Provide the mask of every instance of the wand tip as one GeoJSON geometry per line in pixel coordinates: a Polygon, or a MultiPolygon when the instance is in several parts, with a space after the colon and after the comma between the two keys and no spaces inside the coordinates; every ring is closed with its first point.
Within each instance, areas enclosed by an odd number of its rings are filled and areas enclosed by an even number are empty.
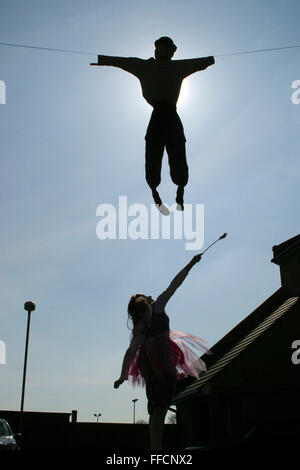
{"type": "Polygon", "coordinates": [[[220,236],[220,239],[224,239],[227,235],[226,231],[224,234],[220,236]]]}

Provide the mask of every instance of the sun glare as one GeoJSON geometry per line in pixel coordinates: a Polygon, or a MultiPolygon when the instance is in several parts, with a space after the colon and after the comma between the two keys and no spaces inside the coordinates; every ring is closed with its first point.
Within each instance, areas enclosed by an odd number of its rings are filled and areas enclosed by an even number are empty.
{"type": "Polygon", "coordinates": [[[181,108],[185,106],[186,102],[188,101],[189,91],[189,85],[188,81],[184,80],[183,80],[180,92],[179,98],[177,104],[177,106],[181,108]]]}

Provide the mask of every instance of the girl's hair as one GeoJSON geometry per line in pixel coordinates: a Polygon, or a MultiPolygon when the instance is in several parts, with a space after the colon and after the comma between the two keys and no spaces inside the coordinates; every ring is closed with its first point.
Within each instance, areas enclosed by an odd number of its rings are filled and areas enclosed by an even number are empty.
{"type": "Polygon", "coordinates": [[[132,296],[128,304],[128,318],[132,320],[133,324],[133,330],[139,321],[140,321],[144,314],[147,308],[147,297],[143,294],[137,294],[132,296]]]}

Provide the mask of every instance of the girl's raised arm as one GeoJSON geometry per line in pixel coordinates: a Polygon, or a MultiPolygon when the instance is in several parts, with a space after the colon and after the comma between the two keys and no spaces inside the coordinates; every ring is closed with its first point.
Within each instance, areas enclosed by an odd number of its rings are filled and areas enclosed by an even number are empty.
{"type": "Polygon", "coordinates": [[[190,270],[196,263],[200,261],[202,254],[197,254],[199,255],[194,256],[190,262],[177,274],[171,282],[167,289],[161,294],[157,298],[155,304],[155,313],[160,313],[164,311],[165,306],[169,300],[181,284],[182,284],[190,270]]]}

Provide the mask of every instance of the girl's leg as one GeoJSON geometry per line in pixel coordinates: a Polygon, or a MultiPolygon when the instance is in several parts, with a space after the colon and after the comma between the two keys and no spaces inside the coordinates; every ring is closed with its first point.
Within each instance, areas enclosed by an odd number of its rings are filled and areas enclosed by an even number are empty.
{"type": "Polygon", "coordinates": [[[168,406],[158,406],[154,408],[154,409],[151,415],[150,414],[149,425],[150,430],[151,448],[153,450],[158,450],[162,449],[162,440],[164,424],[166,414],[168,410],[168,406]]]}

